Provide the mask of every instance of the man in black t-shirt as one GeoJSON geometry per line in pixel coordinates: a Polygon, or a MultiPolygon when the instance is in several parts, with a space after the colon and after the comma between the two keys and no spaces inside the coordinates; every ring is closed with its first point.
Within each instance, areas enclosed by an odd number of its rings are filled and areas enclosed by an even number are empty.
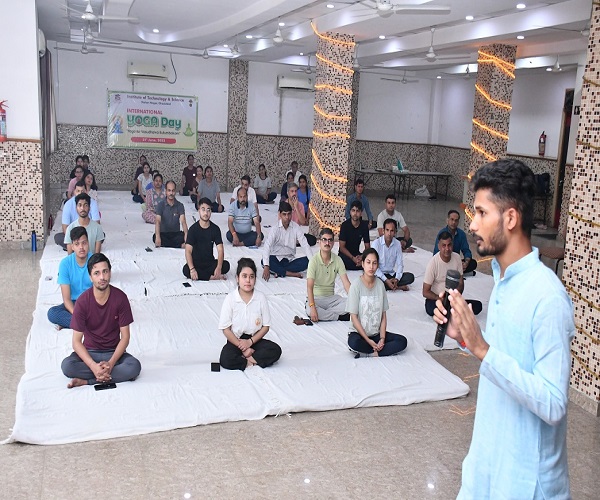
{"type": "Polygon", "coordinates": [[[183,273],[188,279],[204,281],[226,279],[226,275],[230,268],[229,262],[224,259],[224,248],[219,227],[210,221],[212,210],[212,202],[207,198],[201,198],[198,203],[199,220],[190,227],[185,245],[185,253],[186,263],[183,268],[183,273]],[[218,258],[216,260],[213,254],[213,244],[217,249],[218,258]]]}
{"type": "Polygon", "coordinates": [[[368,223],[362,220],[362,212],[363,208],[362,203],[358,200],[351,202],[350,218],[345,221],[341,224],[339,236],[339,254],[347,270],[362,270],[362,257],[359,248],[362,240],[366,249],[370,248],[370,243],[368,223]]]}

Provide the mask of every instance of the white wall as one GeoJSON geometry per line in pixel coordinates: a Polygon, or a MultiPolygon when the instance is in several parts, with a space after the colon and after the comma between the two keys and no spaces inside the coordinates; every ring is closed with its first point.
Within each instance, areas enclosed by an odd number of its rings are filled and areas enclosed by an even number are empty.
{"type": "Polygon", "coordinates": [[[0,100],[7,100],[7,132],[9,138],[22,139],[41,139],[41,122],[39,75],[39,60],[37,46],[37,20],[34,0],[21,0],[17,1],[3,1],[0,8],[2,27],[0,31],[0,66],[3,70],[0,79],[0,100]]]}
{"type": "Polygon", "coordinates": [[[362,72],[360,78],[357,135],[357,140],[366,140],[417,143],[427,143],[428,137],[430,97],[433,82],[423,79],[416,83],[405,84],[381,80],[381,75],[362,72]]]}
{"type": "MultiPolygon", "coordinates": [[[[276,64],[249,62],[249,94],[247,116],[247,132],[251,134],[258,134],[291,136],[312,137],[314,93],[301,91],[287,90],[281,92],[277,90],[277,75],[291,76],[295,74],[290,71],[291,66],[276,64]]],[[[314,79],[314,75],[310,76],[314,79]]]]}
{"type": "Polygon", "coordinates": [[[509,131],[508,153],[538,156],[538,141],[540,135],[544,130],[547,136],[546,149],[546,156],[555,158],[558,154],[563,107],[566,88],[575,88],[575,71],[557,73],[549,73],[524,75],[518,73],[513,90],[512,107],[509,131]]]}
{"type": "MultiPolygon", "coordinates": [[[[116,90],[198,96],[198,127],[200,131],[211,132],[227,132],[228,82],[229,69],[227,60],[213,59],[206,60],[194,56],[172,55],[178,77],[174,85],[164,81],[136,79],[132,89],[132,81],[126,77],[127,61],[160,63],[168,66],[171,82],[175,78],[168,54],[161,54],[122,49],[102,47],[103,54],[90,54],[84,55],[77,52],[52,49],[54,58],[57,113],[57,123],[107,126],[107,90],[116,90]]],[[[54,42],[49,42],[49,46],[54,47],[54,42]]]]}
{"type": "Polygon", "coordinates": [[[446,146],[469,148],[472,134],[472,121],[473,115],[476,77],[472,75],[469,79],[457,78],[441,80],[441,97],[439,101],[438,126],[438,144],[446,146]]]}

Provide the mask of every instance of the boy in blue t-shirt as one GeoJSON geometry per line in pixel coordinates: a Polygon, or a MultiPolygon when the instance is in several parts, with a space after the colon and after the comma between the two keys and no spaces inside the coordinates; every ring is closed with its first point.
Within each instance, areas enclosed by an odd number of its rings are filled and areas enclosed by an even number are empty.
{"type": "Polygon", "coordinates": [[[87,262],[92,254],[89,251],[89,246],[86,228],[82,226],[72,228],[70,234],[73,253],[64,258],[60,263],[59,267],[58,282],[61,288],[61,292],[63,300],[63,304],[49,308],[48,318],[51,323],[55,324],[57,329],[69,328],[74,307],[75,302],[80,295],[92,285],[87,268],[87,262]]]}

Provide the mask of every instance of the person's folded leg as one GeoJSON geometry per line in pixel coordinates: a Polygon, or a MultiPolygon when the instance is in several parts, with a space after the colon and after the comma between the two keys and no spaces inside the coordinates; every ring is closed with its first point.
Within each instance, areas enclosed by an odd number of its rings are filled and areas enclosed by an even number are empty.
{"type": "Polygon", "coordinates": [[[64,304],[59,304],[61,305],[51,307],[48,311],[47,316],[50,322],[59,326],[63,328],[70,328],[70,324],[72,316],[72,314],[65,308],[64,304]]]}
{"type": "Polygon", "coordinates": [[[222,349],[219,362],[222,367],[229,370],[245,370],[247,366],[247,359],[243,355],[239,348],[233,344],[228,341],[227,342],[222,349]]]}
{"type": "Polygon", "coordinates": [[[436,301],[435,301],[431,299],[426,299],[425,302],[425,308],[426,312],[429,316],[433,316],[436,306],[436,301]]]}
{"type": "Polygon", "coordinates": [[[467,299],[466,298],[466,302],[471,305],[474,315],[477,315],[481,313],[483,307],[481,302],[477,300],[467,299]]]}
{"type": "MultiPolygon", "coordinates": [[[[397,334],[386,332],[386,336],[383,349],[377,354],[380,356],[389,356],[397,354],[405,349],[407,345],[407,340],[404,336],[397,334]]],[[[379,335],[372,340],[379,343],[380,337],[379,335]]]]}
{"type": "Polygon", "coordinates": [[[287,266],[288,268],[289,261],[285,258],[280,260],[275,256],[271,255],[269,258],[269,264],[270,272],[278,276],[285,277],[287,266]]]}
{"type": "Polygon", "coordinates": [[[307,269],[308,265],[309,262],[307,257],[301,257],[293,260],[289,262],[287,269],[288,272],[301,272],[307,269]]]}
{"type": "Polygon", "coordinates": [[[248,247],[257,245],[256,244],[257,234],[255,231],[252,231],[248,233],[240,234],[238,232],[238,238],[243,242],[244,246],[248,247]]]}
{"type": "Polygon", "coordinates": [[[272,341],[263,338],[255,343],[253,347],[255,351],[253,357],[261,368],[265,368],[275,363],[281,357],[282,351],[279,345],[272,341]]]}
{"type": "Polygon", "coordinates": [[[348,345],[351,350],[360,353],[369,354],[373,353],[373,349],[361,335],[356,332],[350,332],[348,336],[348,345]]]}
{"type": "Polygon", "coordinates": [[[471,259],[468,264],[464,272],[465,273],[469,273],[473,271],[477,268],[477,262],[475,259],[471,259]]]}
{"type": "Polygon", "coordinates": [[[317,241],[317,238],[313,235],[309,233],[306,233],[305,236],[306,239],[310,247],[316,245],[317,241]]]}
{"type": "Polygon", "coordinates": [[[408,285],[413,283],[415,279],[413,274],[409,272],[404,272],[398,282],[398,286],[403,286],[408,285]]]}
{"type": "Polygon", "coordinates": [[[345,255],[346,254],[339,253],[339,255],[343,262],[347,270],[362,270],[362,266],[357,266],[354,261],[345,255]]]}
{"type": "MultiPolygon", "coordinates": [[[[343,315],[346,311],[346,306],[347,300],[338,295],[333,295],[329,296],[320,296],[314,297],[316,307],[319,321],[337,321],[340,315],[343,315]]],[[[310,317],[310,308],[307,302],[305,308],[308,316],[310,317]]]]}
{"type": "Polygon", "coordinates": [[[117,383],[135,380],[141,371],[141,364],[137,358],[126,352],[125,352],[116,363],[111,373],[112,382],[117,383]]]}

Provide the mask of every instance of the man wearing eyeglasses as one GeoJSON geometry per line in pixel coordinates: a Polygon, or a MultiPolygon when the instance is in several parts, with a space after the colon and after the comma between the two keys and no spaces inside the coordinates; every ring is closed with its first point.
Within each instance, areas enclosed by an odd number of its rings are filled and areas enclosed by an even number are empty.
{"type": "Polygon", "coordinates": [[[307,298],[306,311],[313,322],[322,321],[349,321],[350,317],[346,310],[346,299],[334,294],[336,277],[339,275],[347,294],[350,287],[350,284],[343,261],[337,254],[331,253],[334,242],[333,230],[325,228],[320,231],[319,240],[320,251],[310,259],[307,272],[307,298]]]}

